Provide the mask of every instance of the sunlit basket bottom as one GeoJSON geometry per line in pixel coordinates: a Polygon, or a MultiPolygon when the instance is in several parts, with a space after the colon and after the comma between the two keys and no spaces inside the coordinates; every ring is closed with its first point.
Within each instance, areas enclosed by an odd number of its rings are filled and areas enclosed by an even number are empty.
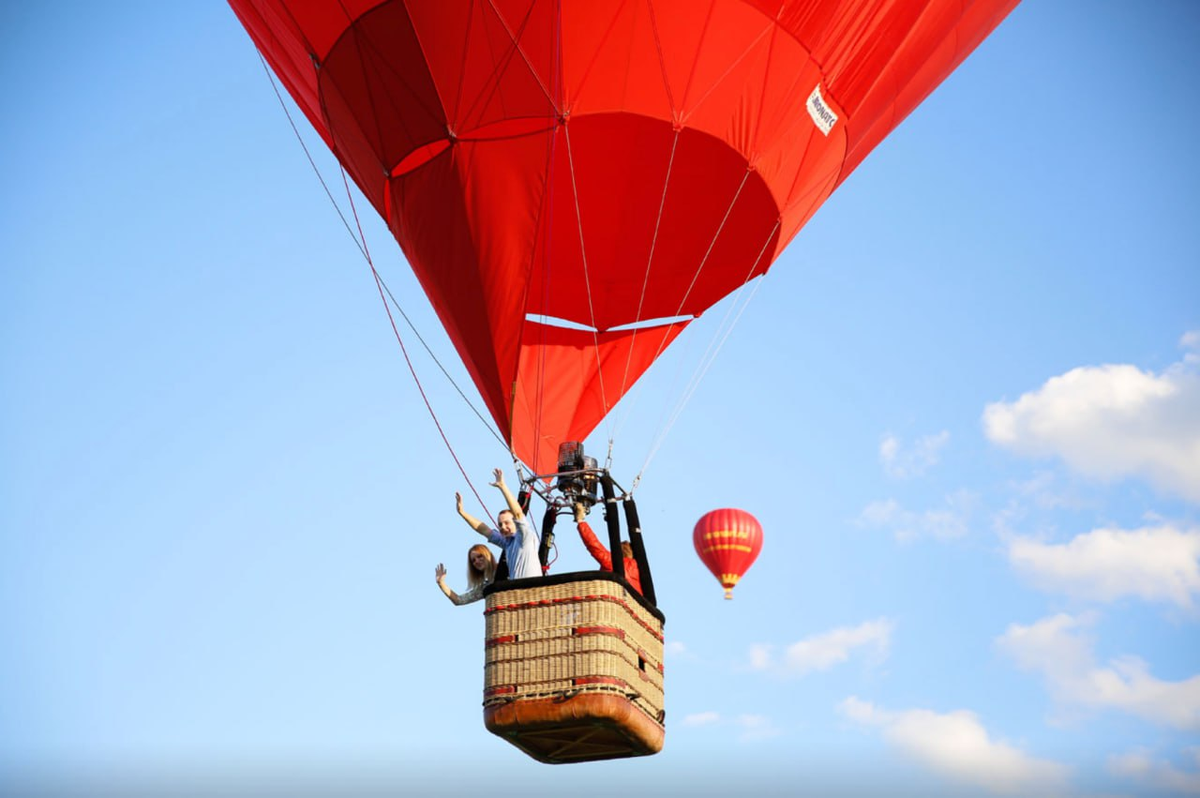
{"type": "Polygon", "coordinates": [[[665,734],[663,726],[651,719],[628,699],[619,695],[594,693],[578,695],[564,699],[527,699],[485,708],[484,721],[489,731],[507,740],[537,760],[553,764],[648,755],[656,753],[662,749],[665,734]]]}
{"type": "Polygon", "coordinates": [[[565,574],[546,580],[523,580],[489,593],[485,653],[484,718],[487,729],[544,763],[563,763],[648,755],[661,751],[664,742],[662,617],[608,574],[565,574]]]}

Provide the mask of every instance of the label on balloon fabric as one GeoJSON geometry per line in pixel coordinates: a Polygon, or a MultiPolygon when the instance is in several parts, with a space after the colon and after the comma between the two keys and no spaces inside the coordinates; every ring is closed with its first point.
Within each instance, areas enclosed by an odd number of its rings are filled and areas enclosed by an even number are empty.
{"type": "Polygon", "coordinates": [[[838,120],[838,116],[825,102],[818,84],[808,98],[806,106],[809,113],[817,127],[824,135],[828,135],[838,120]]]}

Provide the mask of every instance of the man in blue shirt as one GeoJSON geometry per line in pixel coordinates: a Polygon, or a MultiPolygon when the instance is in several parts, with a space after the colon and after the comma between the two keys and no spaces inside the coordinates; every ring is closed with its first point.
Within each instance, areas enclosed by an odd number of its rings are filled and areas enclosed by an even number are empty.
{"type": "Polygon", "coordinates": [[[504,551],[508,565],[510,579],[543,576],[538,556],[539,537],[532,529],[519,504],[504,481],[502,469],[496,468],[494,472],[495,481],[488,483],[500,490],[508,506],[497,515],[498,529],[492,529],[485,523],[475,518],[465,511],[460,493],[455,494],[458,513],[474,530],[504,551]]]}

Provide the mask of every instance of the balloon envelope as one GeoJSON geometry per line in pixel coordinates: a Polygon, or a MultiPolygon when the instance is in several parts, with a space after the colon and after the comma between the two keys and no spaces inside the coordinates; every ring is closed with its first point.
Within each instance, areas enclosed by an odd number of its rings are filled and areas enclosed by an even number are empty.
{"type": "Polygon", "coordinates": [[[754,562],[761,551],[763,541],[762,528],[756,518],[746,511],[730,508],[712,510],[701,517],[694,528],[693,541],[697,554],[725,589],[725,599],[732,599],[732,589],[754,562]]]}
{"type": "Polygon", "coordinates": [[[718,300],[766,271],[805,223],[873,148],[967,57],[1018,2],[1009,0],[515,0],[229,0],[234,11],[299,107],[394,234],[512,452],[537,472],[553,471],[558,442],[584,439],[684,327],[718,300]]]}

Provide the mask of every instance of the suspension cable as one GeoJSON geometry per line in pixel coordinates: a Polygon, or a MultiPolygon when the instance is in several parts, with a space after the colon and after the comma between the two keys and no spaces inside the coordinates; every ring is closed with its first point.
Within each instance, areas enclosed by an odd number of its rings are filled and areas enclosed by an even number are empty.
{"type": "Polygon", "coordinates": [[[781,225],[778,219],[775,225],[768,234],[758,255],[754,260],[726,313],[714,334],[688,385],[666,424],[660,430],[643,464],[631,486],[630,493],[634,492],[646,470],[659,449],[665,442],[667,436],[711,367],[724,344],[738,323],[764,281],[760,278],[743,302],[738,306],[741,295],[753,276],[755,268],[781,225]],[[736,315],[732,313],[738,307],[736,315]]]}
{"type": "Polygon", "coordinates": [[[391,327],[402,352],[405,362],[427,409],[446,447],[464,479],[492,522],[495,522],[453,448],[433,408],[416,372],[393,316],[383,288],[383,283],[370,255],[344,167],[340,169],[342,179],[363,247],[363,251],[373,277],[391,327]]]}
{"type": "Polygon", "coordinates": [[[572,184],[572,188],[576,219],[580,244],[585,287],[590,317],[594,352],[596,359],[597,371],[603,411],[606,416],[610,408],[607,398],[600,352],[599,340],[589,274],[587,257],[574,161],[572,151],[569,126],[564,126],[564,135],[568,159],[568,163],[572,184]]]}
{"type": "MultiPolygon", "coordinates": [[[[671,150],[664,179],[653,233],[647,259],[645,272],[634,323],[642,321],[642,314],[649,283],[650,274],[658,241],[669,186],[680,136],[681,128],[674,131],[671,150]]],[[[629,395],[624,408],[620,413],[612,426],[609,439],[609,460],[616,437],[627,419],[632,417],[641,394],[640,388],[645,383],[638,381],[629,395]]],[[[632,333],[618,396],[625,397],[627,388],[632,357],[640,329],[636,327],[632,333]]],[[[660,345],[656,358],[663,351],[660,345]]],[[[665,341],[667,329],[662,330],[665,341]]]]}
{"type": "Polygon", "coordinates": [[[301,134],[268,66],[262,54],[258,51],[258,57],[274,93],[313,171],[344,226],[367,263],[370,269],[391,327],[410,373],[442,439],[460,472],[490,520],[495,522],[456,454],[441,425],[416,372],[392,313],[389,298],[432,359],[466,403],[505,448],[509,447],[469,400],[438,359],[397,301],[373,263],[345,172],[339,162],[339,168],[358,232],[353,229],[329,188],[301,134]]]}

